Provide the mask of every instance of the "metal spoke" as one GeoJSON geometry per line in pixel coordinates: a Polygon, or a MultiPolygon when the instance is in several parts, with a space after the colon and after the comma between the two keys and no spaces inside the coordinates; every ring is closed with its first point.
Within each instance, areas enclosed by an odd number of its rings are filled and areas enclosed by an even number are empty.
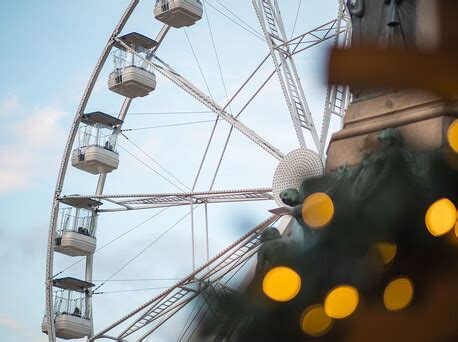
{"type": "MultiPolygon", "coordinates": [[[[156,71],[174,83],[207,107],[216,113],[218,116],[226,121],[266,151],[280,161],[284,157],[283,153],[240,121],[236,119],[208,96],[164,62],[156,56],[155,59],[163,65],[156,64],[146,59],[143,60],[147,63],[156,71]]],[[[117,42],[123,46],[127,50],[139,58],[143,58],[136,51],[119,39],[116,38],[117,42]]]]}
{"type": "MultiPolygon", "coordinates": [[[[321,158],[324,159],[325,157],[326,146],[328,141],[329,129],[332,117],[336,115],[339,119],[341,128],[343,126],[343,122],[346,110],[350,101],[350,89],[348,86],[338,85],[328,85],[325,102],[320,139],[320,146],[319,153],[321,158]]],[[[339,12],[336,24],[333,46],[336,47],[340,46],[345,47],[350,47],[351,29],[351,22],[347,16],[345,9],[345,5],[343,0],[339,0],[339,12]]]]}
{"type": "MultiPolygon", "coordinates": [[[[263,32],[268,44],[269,49],[280,83],[295,130],[301,149],[306,147],[304,132],[309,133],[318,151],[319,147],[319,138],[313,120],[296,68],[294,60],[289,47],[288,40],[278,6],[277,1],[263,0],[251,0],[263,32]]],[[[314,38],[319,40],[317,35],[314,38]]]]}
{"type": "Polygon", "coordinates": [[[94,199],[106,201],[118,205],[120,208],[109,208],[107,209],[99,208],[98,212],[109,212],[130,210],[149,209],[179,206],[186,206],[198,204],[227,203],[238,202],[273,200],[272,188],[262,188],[260,189],[250,189],[230,190],[182,193],[167,193],[145,194],[127,194],[105,195],[75,195],[61,196],[59,200],[78,199],[94,199]]]}
{"type": "Polygon", "coordinates": [[[260,244],[259,237],[263,230],[276,222],[280,217],[273,215],[237,240],[220,253],[182,280],[136,309],[116,322],[95,335],[90,341],[106,337],[106,334],[125,323],[134,317],[136,317],[123,331],[117,338],[122,339],[131,335],[149,325],[150,329],[142,338],[147,337],[185,305],[208,288],[215,285],[229,272],[235,269],[249,258],[255,254],[260,244]]]}

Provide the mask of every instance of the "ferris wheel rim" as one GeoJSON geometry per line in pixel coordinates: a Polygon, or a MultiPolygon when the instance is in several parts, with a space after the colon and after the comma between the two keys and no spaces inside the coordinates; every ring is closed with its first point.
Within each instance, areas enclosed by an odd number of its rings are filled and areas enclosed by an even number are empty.
{"type": "Polygon", "coordinates": [[[49,341],[52,342],[56,341],[53,307],[53,285],[52,280],[55,238],[58,212],[60,202],[58,198],[61,194],[72,147],[75,140],[80,118],[83,113],[94,88],[96,82],[112,48],[113,38],[119,34],[124,27],[138,3],[140,0],[131,0],[123,15],[115,27],[102,52],[90,77],[81,99],[72,124],[65,147],[59,170],[53,198],[47,245],[47,249],[45,281],[46,317],[49,341]]]}

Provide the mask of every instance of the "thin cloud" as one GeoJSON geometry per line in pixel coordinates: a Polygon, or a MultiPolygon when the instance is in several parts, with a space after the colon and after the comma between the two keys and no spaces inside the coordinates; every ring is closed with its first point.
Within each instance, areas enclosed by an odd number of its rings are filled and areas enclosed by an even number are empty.
{"type": "Polygon", "coordinates": [[[3,326],[7,328],[28,338],[28,340],[32,339],[35,341],[45,341],[47,337],[41,337],[38,335],[33,333],[28,329],[20,323],[6,316],[2,315],[0,315],[0,326],[3,326]]]}
{"type": "Polygon", "coordinates": [[[5,116],[13,113],[17,111],[19,107],[19,101],[18,97],[14,95],[10,95],[2,101],[0,101],[0,116],[5,116]]]}
{"type": "Polygon", "coordinates": [[[10,142],[0,147],[0,159],[2,162],[0,166],[0,194],[16,191],[38,183],[42,177],[48,176],[55,166],[55,160],[52,158],[58,153],[49,153],[54,149],[62,147],[58,143],[64,140],[63,131],[59,124],[60,119],[65,116],[65,112],[58,107],[50,106],[43,106],[30,109],[23,106],[17,96],[11,96],[0,102],[0,115],[9,116],[10,122],[6,127],[6,138],[10,142]]]}

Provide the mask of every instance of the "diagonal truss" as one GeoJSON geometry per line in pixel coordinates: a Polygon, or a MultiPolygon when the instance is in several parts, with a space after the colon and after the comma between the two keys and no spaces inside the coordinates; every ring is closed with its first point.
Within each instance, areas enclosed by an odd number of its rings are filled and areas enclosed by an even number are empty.
{"type": "MultiPolygon", "coordinates": [[[[261,89],[276,71],[278,73],[279,68],[293,69],[296,82],[291,86],[296,87],[292,89],[293,99],[297,113],[303,113],[302,107],[306,109],[308,113],[305,117],[301,117],[299,121],[303,124],[305,119],[312,124],[308,125],[315,141],[319,141],[314,128],[309,109],[305,99],[300,81],[293,61],[292,56],[307,49],[333,38],[344,30],[339,30],[341,17],[337,19],[330,21],[316,28],[284,42],[273,46],[274,50],[280,52],[292,66],[284,66],[283,61],[275,65],[275,69],[273,73],[261,87],[261,89]],[[301,96],[304,100],[305,105],[301,106],[298,102],[298,91],[302,94],[301,96]],[[310,116],[310,120],[306,119],[310,116]]],[[[269,153],[279,160],[283,158],[283,153],[237,119],[238,115],[234,117],[225,110],[229,103],[222,107],[181,75],[169,65],[156,56],[154,56],[162,65],[145,60],[154,69],[177,85],[204,105],[241,132],[269,153]]],[[[117,38],[114,39],[125,48],[125,49],[143,59],[143,57],[138,55],[133,49],[117,38]]],[[[291,80],[291,73],[287,71],[290,82],[291,80]]],[[[244,85],[251,79],[253,75],[251,75],[244,85]]],[[[266,59],[258,67],[255,72],[259,69],[266,59]]],[[[154,57],[152,52],[150,57],[154,57]]],[[[240,88],[236,95],[240,92],[240,88]]]]}
{"type": "Polygon", "coordinates": [[[280,160],[285,156],[282,152],[252,130],[229,113],[203,92],[195,86],[166,63],[161,60],[157,57],[154,58],[162,64],[162,65],[157,64],[143,58],[133,49],[118,38],[115,40],[124,47],[128,51],[139,58],[144,59],[146,63],[150,65],[153,69],[174,83],[215,113],[221,118],[228,122],[232,126],[238,130],[277,159],[280,160]]]}
{"type": "Polygon", "coordinates": [[[338,27],[340,20],[340,16],[338,19],[334,19],[320,26],[291,39],[284,43],[276,45],[275,49],[280,50],[287,54],[295,55],[321,43],[330,39],[334,38],[336,34],[344,32],[345,28],[338,27]],[[289,50],[285,48],[286,44],[289,48],[289,50]]]}
{"type": "Polygon", "coordinates": [[[278,4],[276,0],[251,0],[256,13],[264,35],[268,44],[270,52],[280,83],[285,98],[301,148],[305,148],[306,144],[304,135],[304,131],[310,134],[318,151],[319,147],[319,138],[312,117],[300,80],[290,48],[279,9],[278,4]]]}
{"type": "Polygon", "coordinates": [[[240,267],[257,252],[260,242],[259,238],[262,231],[277,221],[280,216],[273,215],[251,230],[205,264],[173,286],[163,292],[95,335],[95,336],[88,341],[105,338],[116,340],[122,340],[142,330],[143,336],[138,339],[140,342],[144,340],[183,307],[205,291],[210,286],[214,287],[223,280],[226,275],[240,267]],[[124,329],[116,336],[112,336],[115,328],[124,329]],[[143,331],[148,325],[149,331],[143,331]]]}
{"type": "MultiPolygon", "coordinates": [[[[321,133],[320,140],[320,146],[319,153],[322,159],[325,157],[325,150],[328,139],[329,128],[332,116],[336,116],[340,119],[341,127],[342,125],[346,110],[350,100],[350,90],[349,86],[337,85],[333,85],[329,84],[327,88],[321,133]]],[[[344,0],[339,0],[339,10],[338,17],[336,21],[336,25],[333,45],[336,47],[340,46],[345,48],[350,46],[351,34],[351,21],[346,12],[345,7],[344,0]]]]}
{"type": "Polygon", "coordinates": [[[219,117],[223,119],[250,139],[277,159],[279,160],[283,159],[284,155],[282,152],[256,133],[230,114],[222,107],[205,94],[166,64],[162,66],[154,63],[153,66],[155,70],[170,80],[181,88],[194,97],[208,108],[215,112],[219,117]]]}
{"type": "Polygon", "coordinates": [[[78,199],[90,199],[103,200],[119,206],[111,209],[99,209],[98,212],[108,212],[130,210],[149,209],[179,206],[186,206],[194,204],[241,202],[252,201],[273,200],[272,189],[268,188],[252,189],[230,190],[199,192],[177,193],[138,194],[95,195],[75,195],[61,196],[59,200],[78,199]]]}

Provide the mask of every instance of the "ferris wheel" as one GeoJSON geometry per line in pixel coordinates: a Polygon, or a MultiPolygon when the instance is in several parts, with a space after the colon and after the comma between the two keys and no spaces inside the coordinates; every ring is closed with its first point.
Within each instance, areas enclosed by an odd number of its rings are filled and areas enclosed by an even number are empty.
{"type": "MultiPolygon", "coordinates": [[[[47,248],[46,273],[46,310],[41,329],[51,340],[87,338],[91,341],[101,339],[146,341],[162,326],[191,303],[205,296],[203,305],[212,301],[211,296],[226,291],[234,291],[230,280],[253,259],[260,244],[260,235],[265,228],[276,224],[281,232],[288,230],[292,219],[283,208],[279,193],[286,188],[298,188],[304,178],[320,176],[324,171],[325,153],[331,130],[331,120],[336,119],[341,124],[351,96],[348,87],[331,85],[327,87],[321,119],[321,132],[314,121],[299,74],[295,60],[300,53],[326,41],[333,41],[334,46],[349,46],[351,28],[343,0],[336,1],[337,12],[334,19],[310,31],[292,36],[287,34],[278,0],[251,0],[260,29],[244,26],[265,43],[265,57],[239,86],[231,97],[227,96],[224,104],[217,103],[204,78],[208,92],[203,91],[162,58],[159,48],[166,50],[166,38],[173,30],[202,24],[208,6],[218,10],[217,3],[225,8],[228,19],[239,18],[219,1],[181,0],[157,0],[153,10],[155,18],[164,24],[154,39],[147,34],[126,30],[140,0],[131,0],[112,33],[96,64],[82,97],[65,144],[53,200],[47,248]],[[93,300],[98,290],[153,244],[143,247],[117,271],[96,286],[93,276],[94,260],[101,247],[97,243],[98,226],[103,216],[113,212],[122,215],[138,211],[151,211],[155,213],[148,221],[169,208],[186,208],[186,214],[170,227],[161,237],[185,218],[190,218],[191,232],[192,269],[190,273],[133,309],[126,309],[122,317],[113,317],[110,324],[98,331],[94,327],[94,313],[97,309],[93,300]],[[135,99],[145,98],[167,81],[183,94],[187,94],[214,116],[210,138],[202,151],[203,157],[199,164],[193,186],[188,187],[127,136],[125,126],[135,99]],[[254,144],[261,153],[267,152],[277,163],[276,172],[270,175],[272,183],[262,188],[252,188],[214,190],[215,179],[225,155],[233,131],[241,134],[247,143],[254,144]],[[254,202],[270,201],[270,207],[280,207],[266,214],[266,219],[246,232],[238,239],[213,256],[209,253],[208,230],[208,214],[213,204],[254,202]],[[296,144],[284,152],[238,118],[270,82],[278,82],[285,103],[282,120],[292,122],[291,134],[295,137],[296,144]],[[105,188],[108,176],[117,173],[123,152],[128,153],[179,190],[172,192],[124,193],[106,194],[105,188]],[[205,171],[205,165],[217,126],[221,121],[230,127],[217,162],[217,167],[207,191],[195,190],[198,179],[205,171]],[[88,111],[89,100],[97,104],[95,87],[98,80],[105,78],[109,91],[124,100],[117,116],[100,110],[88,111]],[[68,175],[69,170],[86,175],[94,175],[90,178],[96,191],[90,195],[75,195],[65,192],[64,180],[73,181],[68,175]],[[195,217],[198,208],[202,209],[205,223],[206,251],[205,263],[198,265],[196,256],[195,217]],[[264,67],[271,71],[244,99],[237,113],[230,108],[264,67]],[[67,276],[65,272],[80,261],[85,263],[84,274],[67,276]],[[122,138],[127,139],[141,154],[133,155],[118,142],[122,138]],[[62,270],[56,266],[56,258],[67,260],[70,266],[62,270]],[[160,171],[151,167],[149,162],[154,162],[160,171]],[[114,65],[109,64],[111,55],[114,65]],[[109,67],[108,75],[103,73],[109,67]]],[[[179,338],[184,338],[194,320],[188,318],[179,338]]],[[[184,32],[195,57],[188,35],[184,32]]],[[[202,73],[201,66],[196,57],[198,68],[202,73]]],[[[174,213],[171,221],[177,220],[174,213]]]]}

